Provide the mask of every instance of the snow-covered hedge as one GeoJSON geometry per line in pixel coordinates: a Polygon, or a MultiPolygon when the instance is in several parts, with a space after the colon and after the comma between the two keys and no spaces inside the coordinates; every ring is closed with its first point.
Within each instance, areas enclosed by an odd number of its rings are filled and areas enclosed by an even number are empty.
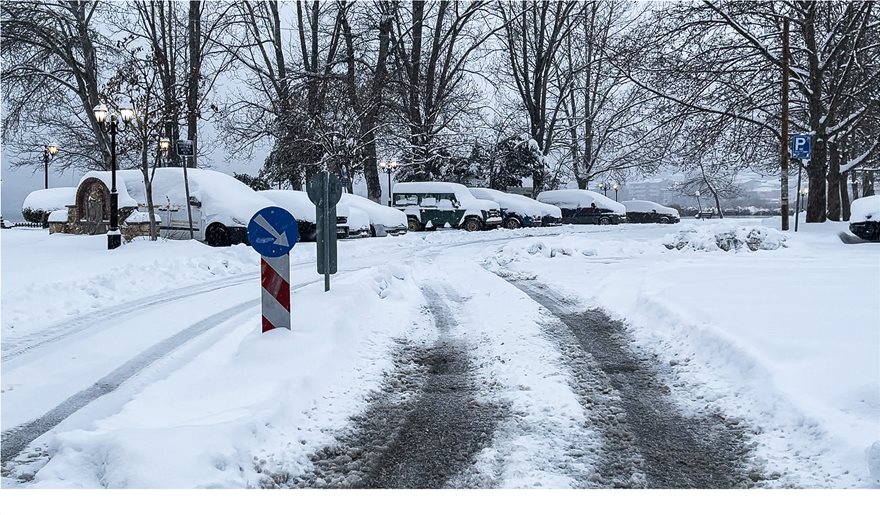
{"type": "Polygon", "coordinates": [[[669,235],[662,242],[669,249],[703,251],[715,251],[720,250],[737,252],[743,250],[755,251],[760,250],[775,250],[787,247],[786,236],[777,230],[770,228],[758,226],[712,226],[686,229],[669,235]]]}

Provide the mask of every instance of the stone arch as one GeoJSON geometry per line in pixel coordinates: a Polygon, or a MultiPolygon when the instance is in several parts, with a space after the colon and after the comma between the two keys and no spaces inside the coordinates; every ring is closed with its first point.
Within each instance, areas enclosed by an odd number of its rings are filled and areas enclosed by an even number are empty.
{"type": "Polygon", "coordinates": [[[76,223],[82,227],[82,231],[91,234],[98,234],[106,232],[110,215],[110,192],[106,185],[98,178],[90,177],[81,182],[76,193],[76,223]]]}

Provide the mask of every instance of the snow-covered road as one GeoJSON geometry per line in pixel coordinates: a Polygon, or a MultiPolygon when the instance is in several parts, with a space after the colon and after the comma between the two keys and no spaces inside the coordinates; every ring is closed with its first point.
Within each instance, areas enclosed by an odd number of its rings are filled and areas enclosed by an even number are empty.
{"type": "Polygon", "coordinates": [[[875,245],[842,246],[828,226],[790,236],[785,248],[732,253],[666,249],[674,233],[691,228],[694,242],[734,226],[760,227],[761,220],[611,227],[567,227],[479,233],[444,231],[340,243],[340,270],[328,294],[316,282],[313,245],[299,244],[292,253],[293,330],[259,334],[257,255],[247,248],[213,249],[187,242],[137,243],[107,254],[100,239],[19,231],[3,231],[2,457],[4,486],[75,487],[628,487],[878,486],[868,451],[880,438],[880,264],[875,245]],[[65,259],[46,259],[46,250],[67,255],[65,259]],[[822,295],[839,299],[830,306],[816,299],[822,295]]]}

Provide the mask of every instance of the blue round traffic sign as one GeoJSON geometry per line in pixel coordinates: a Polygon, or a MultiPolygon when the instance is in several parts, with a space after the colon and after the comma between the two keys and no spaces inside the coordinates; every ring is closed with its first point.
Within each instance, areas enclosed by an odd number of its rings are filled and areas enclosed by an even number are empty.
{"type": "Polygon", "coordinates": [[[248,238],[251,245],[259,254],[268,257],[278,257],[288,254],[298,240],[299,235],[297,221],[289,212],[279,207],[274,206],[262,209],[253,216],[248,225],[248,238]]]}

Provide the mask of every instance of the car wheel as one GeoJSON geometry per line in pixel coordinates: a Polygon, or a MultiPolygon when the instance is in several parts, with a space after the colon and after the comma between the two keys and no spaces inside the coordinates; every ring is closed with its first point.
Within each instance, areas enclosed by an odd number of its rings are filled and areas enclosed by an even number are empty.
{"type": "Polygon", "coordinates": [[[671,223],[670,219],[667,217],[661,217],[658,221],[662,224],[667,224],[671,223]]]}
{"type": "Polygon", "coordinates": [[[522,223],[517,217],[511,216],[504,221],[503,226],[508,229],[516,229],[522,227],[522,223]]]}
{"type": "Polygon", "coordinates": [[[471,217],[467,219],[463,225],[463,227],[466,231],[471,232],[480,231],[482,228],[482,223],[479,219],[471,217]]]}
{"type": "Polygon", "coordinates": [[[420,222],[415,218],[413,217],[408,217],[408,230],[412,232],[415,232],[423,230],[422,229],[420,222]]]}
{"type": "Polygon", "coordinates": [[[599,220],[599,225],[609,225],[611,220],[606,217],[601,217],[599,220]]]}
{"type": "Polygon", "coordinates": [[[227,228],[220,224],[214,224],[209,227],[206,233],[206,240],[207,244],[213,247],[223,247],[230,246],[229,234],[227,228]]]}

